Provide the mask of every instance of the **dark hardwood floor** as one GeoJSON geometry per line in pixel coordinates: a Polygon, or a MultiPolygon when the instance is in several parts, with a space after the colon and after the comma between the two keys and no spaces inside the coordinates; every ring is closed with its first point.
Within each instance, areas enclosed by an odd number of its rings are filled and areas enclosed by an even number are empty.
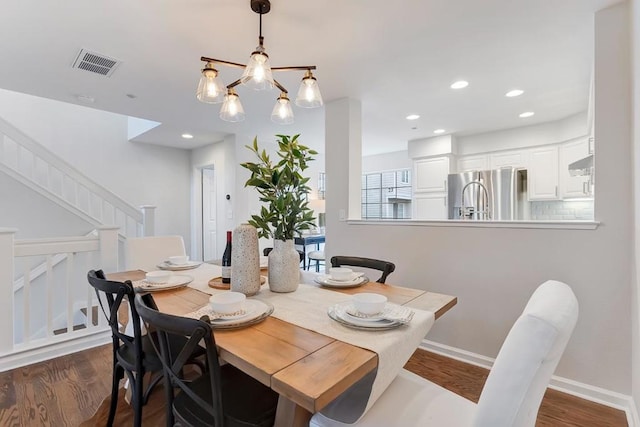
{"type": "MultiPolygon", "coordinates": [[[[104,346],[0,374],[0,426],[81,426],[91,427],[105,424],[109,401],[111,370],[111,359],[110,346],[104,346]]],[[[552,390],[548,390],[542,403],[536,426],[628,426],[624,412],[552,390]]],[[[406,368],[471,400],[477,402],[488,371],[481,368],[418,349],[407,364],[406,368]]],[[[152,395],[149,403],[144,409],[144,426],[164,426],[163,392],[159,385],[152,395]]],[[[132,418],[131,408],[123,402],[121,394],[115,426],[130,426],[132,418]]]]}

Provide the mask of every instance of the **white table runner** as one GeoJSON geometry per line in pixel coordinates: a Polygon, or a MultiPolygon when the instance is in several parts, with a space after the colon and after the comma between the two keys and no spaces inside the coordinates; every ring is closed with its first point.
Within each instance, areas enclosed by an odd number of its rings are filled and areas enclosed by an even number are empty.
{"type": "MultiPolygon", "coordinates": [[[[254,298],[269,301],[275,308],[273,316],[279,319],[353,345],[377,352],[379,360],[375,380],[371,381],[366,378],[322,410],[325,415],[342,422],[353,423],[369,409],[398,374],[432,326],[435,319],[433,312],[415,309],[415,314],[410,324],[393,330],[377,331],[364,331],[347,328],[327,316],[327,308],[334,304],[348,301],[352,296],[302,283],[294,293],[275,293],[270,291],[267,285],[262,286],[261,291],[254,298]]],[[[220,267],[207,264],[188,272],[195,278],[190,286],[212,295],[221,291],[208,287],[208,281],[219,273],[220,267]]],[[[302,280],[307,281],[311,276],[304,275],[302,280]]]]}

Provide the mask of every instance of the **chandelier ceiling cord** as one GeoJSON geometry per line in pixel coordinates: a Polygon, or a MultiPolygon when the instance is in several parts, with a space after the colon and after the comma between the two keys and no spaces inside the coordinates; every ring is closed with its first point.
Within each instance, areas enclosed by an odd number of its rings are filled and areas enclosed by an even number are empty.
{"type": "Polygon", "coordinates": [[[287,91],[273,76],[272,71],[292,71],[301,70],[306,71],[297,94],[295,102],[297,106],[305,108],[313,108],[322,106],[323,102],[316,79],[311,72],[316,69],[315,65],[305,66],[270,67],[269,58],[264,48],[264,38],[262,34],[262,16],[270,11],[271,5],[269,0],[250,0],[251,8],[255,13],[259,14],[259,44],[251,54],[248,64],[244,64],[201,56],[201,61],[206,62],[197,90],[197,99],[205,103],[223,103],[220,113],[220,119],[234,123],[244,120],[245,114],[235,87],[241,84],[257,90],[267,90],[276,87],[280,90],[280,95],[277,100],[271,115],[272,122],[283,124],[293,123],[294,117],[287,91]],[[218,70],[214,68],[215,63],[233,67],[244,68],[244,72],[240,78],[225,87],[218,75],[218,70]]]}

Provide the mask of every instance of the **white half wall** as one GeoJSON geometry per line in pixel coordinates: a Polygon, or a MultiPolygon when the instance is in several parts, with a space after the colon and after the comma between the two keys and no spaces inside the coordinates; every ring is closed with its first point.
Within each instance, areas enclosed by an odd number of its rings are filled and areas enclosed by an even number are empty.
{"type": "Polygon", "coordinates": [[[349,144],[330,142],[336,132],[343,132],[343,141],[349,139],[344,132],[351,131],[327,108],[327,179],[328,183],[327,200],[327,255],[356,255],[391,260],[398,266],[387,282],[458,296],[458,305],[436,322],[428,336],[429,340],[494,358],[507,333],[536,287],[548,279],[560,280],[571,285],[580,303],[580,319],[555,375],[629,395],[631,390],[631,315],[632,211],[630,117],[630,61],[628,47],[628,5],[623,3],[596,14],[595,91],[596,144],[598,177],[596,219],[602,223],[596,230],[475,228],[400,224],[374,225],[356,221],[350,222],[339,221],[339,210],[348,205],[344,159],[349,159],[349,144]],[[332,192],[334,185],[342,188],[332,192]]]}

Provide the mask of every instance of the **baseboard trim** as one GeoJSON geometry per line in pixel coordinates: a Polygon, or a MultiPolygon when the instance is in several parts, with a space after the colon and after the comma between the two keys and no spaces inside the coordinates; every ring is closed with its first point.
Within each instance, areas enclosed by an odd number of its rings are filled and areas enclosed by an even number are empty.
{"type": "Polygon", "coordinates": [[[98,332],[86,335],[38,348],[32,348],[6,355],[0,356],[0,372],[4,372],[13,369],[33,364],[80,351],[106,344],[111,343],[111,329],[98,332]]]}
{"type": "MultiPolygon", "coordinates": [[[[614,408],[625,412],[629,427],[640,427],[640,422],[637,409],[632,397],[627,395],[554,375],[551,380],[549,388],[587,400],[614,408]]],[[[467,363],[487,369],[491,369],[495,359],[471,352],[424,339],[419,348],[463,362],[467,363]]]]}

